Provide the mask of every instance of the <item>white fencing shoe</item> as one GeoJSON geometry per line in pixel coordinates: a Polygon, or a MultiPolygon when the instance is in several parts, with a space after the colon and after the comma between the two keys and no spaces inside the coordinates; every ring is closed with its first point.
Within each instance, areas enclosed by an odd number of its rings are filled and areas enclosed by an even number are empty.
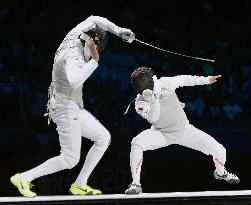
{"type": "Polygon", "coordinates": [[[225,171],[223,175],[219,175],[216,171],[215,169],[214,174],[215,179],[224,180],[230,184],[237,184],[241,181],[240,180],[236,175],[231,173],[226,170],[225,171]]]}
{"type": "Polygon", "coordinates": [[[140,185],[134,184],[130,184],[127,189],[126,188],[125,194],[132,195],[141,194],[142,193],[142,189],[140,185]]]}

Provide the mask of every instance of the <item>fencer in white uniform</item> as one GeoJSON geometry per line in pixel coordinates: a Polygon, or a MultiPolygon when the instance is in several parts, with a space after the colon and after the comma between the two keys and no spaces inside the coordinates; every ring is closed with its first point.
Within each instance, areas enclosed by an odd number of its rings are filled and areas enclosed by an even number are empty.
{"type": "Polygon", "coordinates": [[[143,152],[149,150],[153,150],[175,144],[181,145],[201,152],[207,155],[212,155],[215,166],[214,177],[217,179],[221,179],[233,184],[239,183],[239,178],[235,175],[226,171],[224,164],[226,160],[226,149],[212,137],[206,133],[196,128],[190,124],[183,109],[184,108],[184,104],[180,102],[175,92],[176,89],[180,87],[187,86],[204,85],[216,82],[220,76],[210,76],[206,77],[200,76],[183,75],[172,77],[162,77],[158,80],[151,68],[144,67],[140,67],[133,72],[131,76],[133,89],[138,93],[135,103],[136,112],[151,123],[151,128],[143,131],[133,139],[131,145],[130,162],[132,177],[132,182],[124,193],[129,194],[140,194],[142,191],[140,180],[140,175],[143,158],[143,152]]]}
{"type": "Polygon", "coordinates": [[[83,167],[75,182],[71,185],[70,192],[77,195],[92,195],[101,194],[101,191],[92,188],[87,185],[87,181],[91,173],[104,154],[110,143],[111,139],[109,131],[94,117],[83,107],[82,90],[83,84],[98,66],[99,52],[103,49],[107,40],[106,31],[110,32],[120,37],[125,41],[131,43],[134,39],[134,33],[129,29],[119,27],[105,18],[97,16],[91,16],[79,24],[68,33],[57,50],[55,55],[52,74],[52,82],[49,91],[48,111],[49,119],[56,123],[59,136],[59,140],[61,148],[60,155],[50,159],[38,166],[28,171],[12,176],[11,181],[19,190],[22,195],[29,197],[33,197],[37,195],[30,190],[30,182],[39,177],[57,172],[61,170],[73,168],[79,161],[81,148],[81,137],[87,138],[94,142],[86,157],[83,167]]]}

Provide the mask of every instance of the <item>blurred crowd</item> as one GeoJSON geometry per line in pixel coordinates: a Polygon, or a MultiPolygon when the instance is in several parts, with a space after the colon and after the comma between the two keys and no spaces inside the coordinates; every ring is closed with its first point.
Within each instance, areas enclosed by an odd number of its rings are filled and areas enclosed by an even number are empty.
{"type": "MultiPolygon", "coordinates": [[[[123,114],[128,104],[135,96],[130,84],[130,73],[140,65],[151,66],[156,72],[158,77],[180,75],[184,74],[209,76],[221,73],[222,77],[217,84],[190,88],[182,88],[178,91],[178,95],[185,104],[185,109],[190,120],[201,123],[228,124],[247,124],[250,115],[251,67],[251,62],[242,59],[251,54],[249,49],[245,48],[241,43],[235,42],[231,44],[228,40],[210,38],[209,50],[202,51],[207,44],[200,44],[204,39],[194,40],[194,48],[184,49],[184,38],[179,42],[174,26],[172,32],[164,27],[156,26],[150,31],[157,37],[161,47],[171,46],[193,55],[210,56],[216,60],[215,64],[185,59],[166,54],[137,44],[126,45],[113,36],[105,51],[101,55],[100,66],[87,81],[84,86],[84,101],[86,109],[92,113],[103,123],[111,129],[123,134],[123,129],[137,129],[141,120],[131,108],[126,118],[123,114]],[[131,117],[134,123],[130,122],[131,117]],[[172,39],[176,39],[175,44],[172,39]],[[168,38],[170,42],[166,43],[168,38]]],[[[29,16],[24,17],[28,22],[22,22],[20,26],[16,20],[16,25],[3,25],[8,35],[1,34],[0,57],[0,111],[1,115],[0,122],[5,125],[9,124],[26,125],[32,123],[34,130],[47,129],[40,124],[44,121],[45,108],[47,101],[47,90],[50,84],[54,54],[64,36],[68,32],[56,25],[53,30],[56,34],[45,40],[42,36],[52,30],[46,23],[49,17],[42,12],[36,18],[42,25],[36,25],[33,21],[29,23],[29,16]],[[15,32],[25,24],[25,32],[15,32]],[[42,26],[41,32],[31,32],[32,28],[36,29],[42,26]]],[[[134,14],[128,10],[124,15],[124,22],[128,22],[128,27],[133,29],[133,25],[139,23],[134,14]]],[[[5,23],[7,18],[13,18],[10,8],[0,8],[0,20],[5,23]]],[[[204,0],[203,8],[210,16],[214,11],[213,6],[204,0]]],[[[144,37],[146,41],[155,42],[148,31],[144,37]]],[[[186,40],[192,40],[188,32],[186,40]]],[[[145,22],[147,28],[151,22],[145,22]]]]}

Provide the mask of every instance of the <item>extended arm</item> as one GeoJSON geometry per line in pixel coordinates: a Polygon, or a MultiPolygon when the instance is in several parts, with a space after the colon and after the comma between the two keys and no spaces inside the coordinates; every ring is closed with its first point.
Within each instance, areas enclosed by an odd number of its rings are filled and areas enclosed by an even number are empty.
{"type": "Polygon", "coordinates": [[[210,76],[206,77],[202,76],[182,75],[177,75],[179,76],[171,77],[164,77],[160,79],[163,85],[168,84],[174,89],[179,88],[177,87],[190,86],[201,85],[214,83],[215,82],[217,81],[217,78],[221,77],[220,75],[216,76],[210,76]]]}
{"type": "Polygon", "coordinates": [[[118,36],[120,36],[122,29],[122,28],[116,25],[107,19],[103,17],[97,16],[91,16],[86,19],[86,21],[90,24],[95,25],[95,24],[102,28],[104,30],[112,33],[118,36]]]}
{"type": "MultiPolygon", "coordinates": [[[[67,36],[70,36],[71,38],[75,38],[75,39],[79,37],[79,35],[95,27],[95,24],[104,30],[112,33],[123,38],[124,34],[125,35],[129,38],[133,33],[130,29],[122,28],[116,25],[107,19],[103,17],[97,16],[90,16],[84,21],[80,23],[74,28],[69,32],[67,36]]],[[[126,39],[124,40],[129,40],[127,39],[126,39]]]]}

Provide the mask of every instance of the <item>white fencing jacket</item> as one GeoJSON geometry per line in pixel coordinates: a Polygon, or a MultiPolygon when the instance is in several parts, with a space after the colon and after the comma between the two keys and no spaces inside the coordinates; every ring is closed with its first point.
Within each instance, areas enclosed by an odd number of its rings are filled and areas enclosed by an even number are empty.
{"type": "Polygon", "coordinates": [[[148,120],[148,122],[152,124],[153,128],[165,132],[170,133],[179,131],[184,129],[185,123],[187,119],[186,115],[183,109],[183,104],[179,100],[175,92],[176,88],[187,86],[210,84],[209,77],[203,77],[187,75],[180,75],[173,77],[163,77],[157,80],[160,86],[160,93],[156,95],[157,97],[149,101],[146,101],[143,96],[138,94],[135,102],[135,106],[136,112],[144,118],[148,120]]]}

